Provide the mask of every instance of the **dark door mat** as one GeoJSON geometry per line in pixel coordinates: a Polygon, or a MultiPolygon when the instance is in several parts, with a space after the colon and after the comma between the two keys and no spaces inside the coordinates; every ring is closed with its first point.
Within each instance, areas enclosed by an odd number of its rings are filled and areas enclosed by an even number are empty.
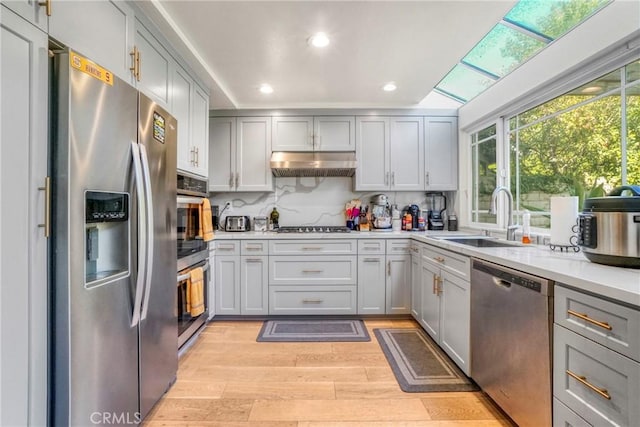
{"type": "Polygon", "coordinates": [[[266,320],[263,325],[256,340],[259,342],[344,342],[371,341],[370,337],[362,320],[266,320]]]}
{"type": "Polygon", "coordinates": [[[386,329],[374,329],[374,333],[389,363],[401,389],[406,392],[478,391],[479,387],[461,371],[428,335],[420,329],[414,328],[390,328],[386,329]]]}

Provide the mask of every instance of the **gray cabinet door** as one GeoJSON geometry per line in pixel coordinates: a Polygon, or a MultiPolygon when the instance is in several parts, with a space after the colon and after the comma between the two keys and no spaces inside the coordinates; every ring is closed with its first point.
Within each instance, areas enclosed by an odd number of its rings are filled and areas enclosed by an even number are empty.
{"type": "Polygon", "coordinates": [[[411,289],[410,285],[411,273],[411,257],[408,253],[404,255],[386,255],[387,267],[386,304],[386,314],[409,314],[411,310],[411,289]]]}
{"type": "Polygon", "coordinates": [[[104,67],[125,81],[133,84],[133,77],[131,72],[132,60],[129,53],[133,50],[134,42],[133,36],[134,18],[134,12],[124,1],[53,1],[52,14],[49,18],[49,35],[72,49],[81,55],[85,55],[91,60],[104,67]]]}
{"type": "Polygon", "coordinates": [[[385,271],[386,267],[384,255],[363,255],[358,257],[358,271],[357,275],[358,279],[358,286],[357,290],[358,294],[358,314],[384,314],[386,309],[385,304],[385,271]]]}
{"type": "Polygon", "coordinates": [[[38,27],[45,32],[48,30],[48,20],[44,5],[39,5],[39,1],[35,0],[3,0],[2,4],[20,16],[38,27]]]}
{"type": "Polygon", "coordinates": [[[288,117],[273,117],[272,128],[272,151],[313,151],[314,147],[313,121],[313,117],[288,117]]]}
{"type": "Polygon", "coordinates": [[[193,173],[206,177],[208,176],[208,150],[209,146],[208,131],[208,112],[209,98],[207,93],[194,83],[192,86],[192,100],[190,124],[191,132],[191,144],[195,152],[195,165],[192,170],[193,173]]]}
{"type": "Polygon", "coordinates": [[[220,256],[217,252],[215,262],[215,310],[217,315],[232,315],[241,314],[240,278],[241,274],[240,261],[240,256],[220,256]]]}
{"type": "Polygon", "coordinates": [[[470,372],[470,305],[470,283],[467,281],[445,271],[441,271],[441,278],[439,286],[442,290],[440,296],[440,325],[441,329],[440,344],[445,351],[460,368],[468,375],[470,372]]]}
{"type": "Polygon", "coordinates": [[[390,119],[390,169],[390,189],[397,191],[422,191],[424,188],[424,138],[423,117],[400,117],[390,119]]]}
{"type": "Polygon", "coordinates": [[[0,136],[0,216],[1,253],[0,262],[0,325],[2,344],[0,348],[0,370],[2,374],[0,397],[0,426],[47,425],[47,336],[48,320],[47,239],[38,224],[45,223],[45,193],[38,188],[44,186],[47,173],[48,40],[46,34],[5,7],[4,1],[0,13],[0,93],[1,97],[0,136]]]}
{"type": "Polygon", "coordinates": [[[356,148],[358,163],[356,171],[355,191],[384,191],[389,189],[390,177],[389,166],[389,137],[390,133],[389,126],[389,119],[381,117],[356,117],[356,148]]]}
{"type": "Polygon", "coordinates": [[[457,124],[457,118],[453,117],[425,117],[425,131],[426,135],[425,142],[426,147],[425,160],[425,176],[426,182],[425,189],[431,191],[457,190],[458,182],[458,149],[457,138],[458,133],[457,124]]]}
{"type": "Polygon", "coordinates": [[[176,65],[173,69],[172,76],[172,114],[176,119],[178,123],[177,130],[177,168],[186,171],[192,171],[195,161],[195,156],[191,144],[191,128],[190,123],[192,98],[192,87],[193,83],[189,75],[180,66],[176,65]]]}
{"type": "Polygon", "coordinates": [[[273,191],[273,177],[269,164],[271,153],[271,117],[243,117],[237,118],[236,155],[236,191],[273,191]]]}
{"type": "Polygon", "coordinates": [[[314,147],[315,151],[355,151],[355,116],[320,116],[314,118],[314,147]]]}
{"type": "Polygon", "coordinates": [[[145,26],[138,20],[136,20],[135,44],[139,52],[140,57],[139,76],[137,83],[137,88],[151,98],[165,109],[171,112],[170,103],[170,68],[172,60],[168,52],[163,46],[145,26]]]}
{"type": "Polygon", "coordinates": [[[264,315],[268,314],[268,256],[241,256],[241,282],[240,287],[241,315],[264,315]]]}
{"type": "Polygon", "coordinates": [[[422,301],[421,307],[422,309],[422,315],[420,323],[429,335],[438,343],[440,339],[440,298],[435,290],[436,286],[436,281],[439,276],[440,272],[439,266],[435,265],[423,256],[421,262],[421,279],[422,301]]]}
{"type": "Polygon", "coordinates": [[[236,133],[236,118],[232,117],[213,117],[209,119],[209,139],[210,143],[209,154],[209,190],[214,192],[227,191],[231,191],[235,186],[235,155],[236,133]]]}

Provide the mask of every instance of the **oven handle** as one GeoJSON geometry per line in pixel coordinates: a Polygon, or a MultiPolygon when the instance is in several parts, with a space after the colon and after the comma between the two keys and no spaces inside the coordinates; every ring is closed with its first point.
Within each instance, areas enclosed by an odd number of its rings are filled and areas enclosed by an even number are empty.
{"type": "Polygon", "coordinates": [[[135,327],[139,323],[143,292],[145,274],[147,270],[146,265],[147,259],[146,255],[147,247],[146,203],[144,195],[142,166],[141,165],[140,151],[137,142],[131,141],[131,149],[137,199],[138,211],[138,265],[135,292],[134,305],[132,314],[131,327],[135,327]]]}
{"type": "Polygon", "coordinates": [[[140,320],[144,320],[147,316],[149,305],[152,275],[154,264],[154,244],[155,236],[153,212],[153,199],[150,175],[150,168],[146,148],[143,144],[139,144],[142,163],[142,169],[144,180],[145,191],[147,206],[147,213],[146,217],[147,225],[147,270],[145,276],[145,282],[144,299],[142,307],[142,314],[140,320]]]}
{"type": "Polygon", "coordinates": [[[193,197],[181,196],[177,196],[177,203],[180,204],[197,204],[199,205],[203,203],[203,198],[201,197],[193,197]]]}
{"type": "MultiPolygon", "coordinates": [[[[177,281],[178,283],[189,278],[190,277],[190,273],[185,273],[177,276],[177,281]]],[[[203,269],[203,271],[207,271],[209,268],[209,263],[208,261],[204,264],[203,269]]]]}

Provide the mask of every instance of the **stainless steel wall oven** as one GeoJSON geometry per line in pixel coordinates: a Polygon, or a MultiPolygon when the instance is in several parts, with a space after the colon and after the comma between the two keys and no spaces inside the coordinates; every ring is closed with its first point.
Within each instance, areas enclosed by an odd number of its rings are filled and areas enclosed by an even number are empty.
{"type": "Polygon", "coordinates": [[[202,204],[207,195],[207,181],[184,173],[179,171],[177,178],[177,301],[178,327],[178,343],[180,348],[206,323],[209,309],[207,305],[208,299],[207,290],[209,278],[208,243],[203,240],[202,223],[202,204]],[[200,267],[203,271],[202,300],[204,304],[204,312],[194,315],[188,304],[192,272],[200,267]]]}

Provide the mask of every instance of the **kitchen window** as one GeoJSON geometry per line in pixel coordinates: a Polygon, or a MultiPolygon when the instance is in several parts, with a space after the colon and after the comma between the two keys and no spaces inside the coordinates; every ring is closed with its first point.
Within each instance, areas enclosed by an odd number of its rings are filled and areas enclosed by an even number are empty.
{"type": "Polygon", "coordinates": [[[489,196],[496,185],[508,185],[514,195],[514,211],[519,219],[524,210],[531,211],[531,226],[544,229],[550,228],[550,196],[579,196],[579,210],[585,198],[604,195],[616,186],[628,184],[640,184],[640,61],[635,61],[540,105],[506,119],[472,134],[472,224],[480,226],[497,222],[495,217],[487,214],[489,196]],[[502,123],[505,127],[503,139],[496,129],[502,123]],[[500,170],[509,182],[499,182],[500,170]],[[503,162],[499,153],[508,153],[503,162]]]}

